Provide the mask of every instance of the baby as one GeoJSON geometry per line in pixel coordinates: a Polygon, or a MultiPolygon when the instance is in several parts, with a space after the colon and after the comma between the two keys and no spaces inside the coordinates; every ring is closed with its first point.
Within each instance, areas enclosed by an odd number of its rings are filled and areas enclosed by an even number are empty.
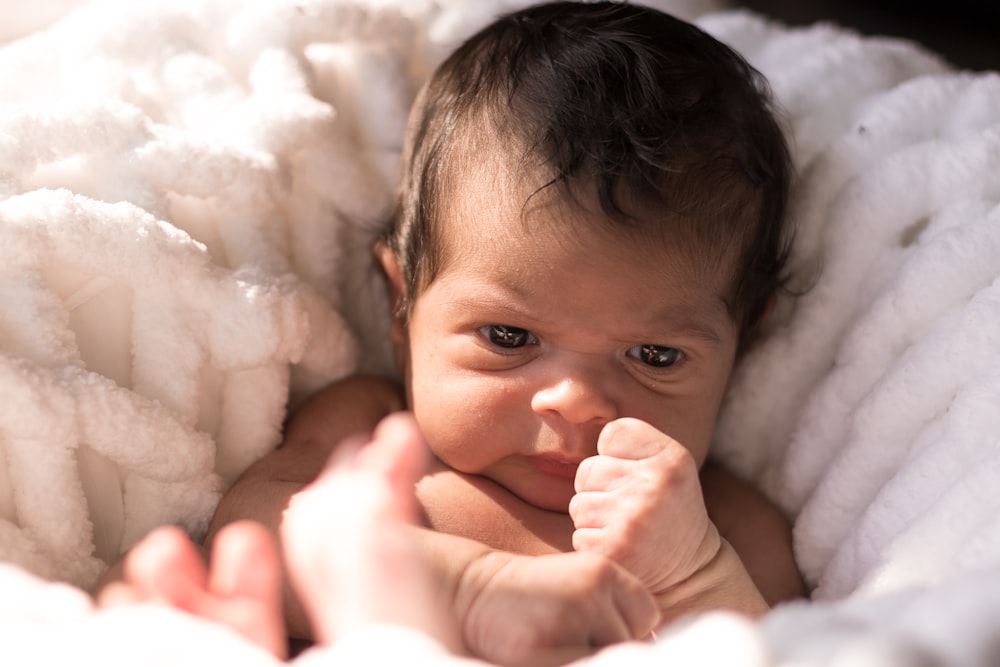
{"type": "MultiPolygon", "coordinates": [[[[308,616],[317,647],[302,664],[366,665],[399,663],[461,667],[486,667],[487,663],[462,657],[464,644],[439,573],[407,530],[419,517],[414,485],[425,470],[427,449],[411,418],[401,411],[382,420],[369,441],[343,445],[315,481],[297,493],[284,515],[280,533],[285,570],[308,616]]],[[[167,526],[152,531],[123,559],[123,578],[104,587],[98,601],[103,608],[136,604],[167,605],[228,628],[281,659],[287,656],[281,602],[281,558],[272,535],[256,521],[234,521],[216,533],[210,563],[204,563],[198,549],[180,529],[167,526]]],[[[610,578],[605,591],[615,594],[616,610],[596,598],[592,609],[611,613],[576,612],[567,605],[558,613],[538,617],[539,623],[565,639],[575,635],[576,640],[533,645],[516,640],[496,656],[502,664],[542,667],[563,664],[593,652],[593,647],[580,641],[590,633],[600,634],[619,609],[635,614],[636,628],[651,628],[656,614],[648,595],[637,582],[610,578]]],[[[566,586],[565,602],[584,602],[587,596],[577,595],[588,587],[576,581],[582,554],[567,553],[540,557],[511,557],[511,563],[542,564],[534,583],[566,586]]],[[[642,664],[661,664],[651,646],[637,644],[642,664]]],[[[494,615],[493,635],[502,637],[510,620],[494,615]]],[[[508,610],[524,608],[515,602],[508,610]]],[[[612,656],[605,664],[619,664],[612,656]]]]}
{"type": "MultiPolygon", "coordinates": [[[[463,651],[500,663],[519,662],[538,651],[586,652],[599,645],[645,636],[656,623],[701,610],[730,609],[757,616],[775,602],[803,595],[785,517],[757,491],[706,460],[715,422],[733,367],[781,287],[788,241],[783,221],[790,174],[788,152],[762,79],[738,54],[697,28],[650,8],[630,4],[559,2],[535,6],[499,19],[468,40],[441,65],[419,94],[409,122],[397,216],[376,253],[395,303],[391,336],[403,385],[390,378],[353,377],[329,386],[308,400],[289,421],[282,446],[249,468],[221,501],[209,537],[234,520],[252,518],[279,532],[284,509],[334,456],[393,412],[409,410],[414,420],[412,438],[423,439],[433,456],[430,468],[415,484],[422,526],[411,527],[410,543],[438,581],[463,651]]],[[[294,593],[286,598],[286,617],[291,634],[308,637],[311,628],[294,593]]]]}

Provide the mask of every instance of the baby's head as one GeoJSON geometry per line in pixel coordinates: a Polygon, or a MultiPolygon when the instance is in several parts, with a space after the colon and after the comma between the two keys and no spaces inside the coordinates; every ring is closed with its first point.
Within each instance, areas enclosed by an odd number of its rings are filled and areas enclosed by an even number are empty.
{"type": "Polygon", "coordinates": [[[452,469],[488,478],[535,506],[566,512],[579,462],[595,454],[603,427],[625,417],[642,420],[685,446],[699,464],[704,461],[737,352],[779,286],[785,255],[782,221],[789,176],[787,150],[759,76],[737,54],[694,27],[648,8],[618,3],[556,3],[505,16],[473,37],[441,65],[419,96],[410,120],[397,219],[379,255],[398,303],[391,334],[413,412],[434,454],[452,469]]]}
{"type": "Polygon", "coordinates": [[[696,27],[647,7],[611,2],[586,3],[558,2],[536,6],[502,17],[472,37],[446,60],[420,93],[410,119],[397,215],[388,239],[404,283],[403,306],[408,306],[462,250],[452,230],[456,224],[480,225],[480,220],[458,220],[450,213],[471,175],[489,174],[496,186],[527,193],[522,205],[545,190],[585,208],[598,207],[602,219],[621,234],[643,237],[690,258],[712,275],[725,274],[729,285],[723,297],[744,343],[784,279],[787,239],[783,223],[791,166],[783,134],[773,114],[765,80],[736,53],[696,27]]]}

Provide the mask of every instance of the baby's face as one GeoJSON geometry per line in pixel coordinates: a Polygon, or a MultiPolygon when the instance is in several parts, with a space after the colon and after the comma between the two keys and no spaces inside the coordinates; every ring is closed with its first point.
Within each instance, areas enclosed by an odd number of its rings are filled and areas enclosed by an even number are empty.
{"type": "Polygon", "coordinates": [[[544,191],[522,209],[523,193],[504,198],[495,182],[468,183],[449,220],[443,269],[413,303],[404,358],[409,403],[435,455],[455,470],[488,477],[531,504],[554,511],[567,512],[578,462],[595,454],[598,435],[606,423],[625,416],[644,420],[687,447],[700,466],[707,452],[719,408],[734,362],[738,333],[721,297],[723,281],[660,242],[642,242],[593,221],[589,215],[544,191]]]}

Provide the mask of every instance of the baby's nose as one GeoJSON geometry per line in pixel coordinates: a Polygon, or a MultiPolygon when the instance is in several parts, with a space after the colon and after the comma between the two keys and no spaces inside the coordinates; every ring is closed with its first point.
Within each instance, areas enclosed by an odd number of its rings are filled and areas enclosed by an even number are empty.
{"type": "Polygon", "coordinates": [[[579,373],[556,378],[540,387],[533,395],[531,406],[536,413],[544,417],[557,417],[574,426],[593,425],[598,430],[604,424],[618,417],[618,407],[607,385],[594,373],[588,374],[579,373]]]}

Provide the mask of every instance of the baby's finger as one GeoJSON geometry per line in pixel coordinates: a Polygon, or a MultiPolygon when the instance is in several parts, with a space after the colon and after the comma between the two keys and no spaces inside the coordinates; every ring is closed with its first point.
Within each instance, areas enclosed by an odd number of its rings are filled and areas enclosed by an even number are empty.
{"type": "Polygon", "coordinates": [[[572,536],[572,545],[575,551],[581,552],[594,553],[611,558],[606,527],[589,527],[575,529],[572,536]]]}
{"type": "Polygon", "coordinates": [[[637,577],[623,567],[612,564],[612,569],[606,571],[607,576],[601,587],[605,596],[604,601],[596,610],[597,615],[590,618],[586,626],[588,630],[587,642],[593,647],[600,647],[647,636],[659,621],[659,612],[653,596],[637,577]]]}
{"type": "Polygon", "coordinates": [[[579,464],[574,481],[574,488],[577,493],[592,491],[611,491],[629,483],[636,462],[629,459],[623,459],[605,455],[597,455],[585,459],[579,464]]]}
{"type": "Polygon", "coordinates": [[[575,494],[571,499],[567,509],[576,529],[591,528],[602,528],[611,524],[616,518],[620,518],[620,513],[615,512],[615,504],[606,492],[583,492],[575,494]]]}
{"type": "Polygon", "coordinates": [[[599,454],[625,459],[638,460],[654,457],[668,447],[681,447],[678,443],[646,422],[632,418],[622,418],[610,422],[604,426],[599,436],[597,446],[599,454]]]}
{"type": "Polygon", "coordinates": [[[627,572],[623,572],[625,580],[622,586],[616,587],[613,592],[615,605],[627,629],[627,639],[639,639],[647,637],[660,622],[660,613],[654,597],[639,579],[627,572]]]}
{"type": "Polygon", "coordinates": [[[609,607],[603,617],[597,622],[591,624],[590,631],[586,641],[591,647],[598,648],[626,641],[632,639],[631,630],[624,613],[619,607],[616,599],[609,607]]]}

